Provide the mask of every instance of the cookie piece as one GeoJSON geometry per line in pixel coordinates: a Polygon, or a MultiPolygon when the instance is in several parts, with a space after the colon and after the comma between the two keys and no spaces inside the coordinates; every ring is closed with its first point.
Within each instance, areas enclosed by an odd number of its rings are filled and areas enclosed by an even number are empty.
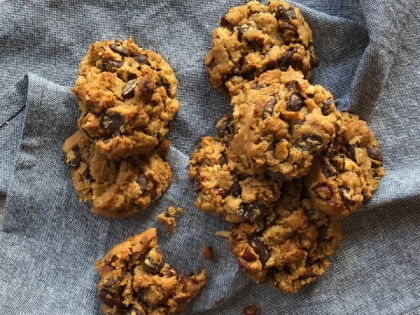
{"type": "Polygon", "coordinates": [[[329,92],[319,85],[312,85],[304,79],[301,73],[292,70],[285,72],[278,70],[272,70],[266,72],[254,80],[247,83],[239,93],[231,98],[233,113],[231,117],[226,116],[220,120],[216,126],[218,137],[227,143],[228,148],[226,154],[228,158],[234,162],[239,172],[252,175],[264,173],[273,179],[278,181],[291,180],[302,177],[308,173],[314,157],[325,151],[335,136],[335,130],[334,123],[340,115],[334,104],[333,97],[329,92]]]}
{"type": "Polygon", "coordinates": [[[235,89],[239,86],[268,70],[278,68],[286,71],[290,65],[297,71],[301,71],[307,79],[311,77],[311,68],[317,66],[319,62],[314,53],[312,33],[299,8],[294,7],[283,1],[269,1],[268,6],[256,1],[251,1],[244,5],[230,9],[222,18],[218,27],[213,34],[212,48],[205,57],[204,62],[212,84],[217,89],[235,94],[235,89]]]}
{"type": "Polygon", "coordinates": [[[89,51],[80,64],[78,77],[72,90],[77,97],[82,114],[78,122],[79,126],[104,154],[110,159],[126,158],[135,154],[142,154],[152,151],[168,132],[168,125],[179,109],[179,103],[176,97],[177,87],[177,80],[170,65],[158,54],[152,51],[143,49],[137,46],[132,38],[125,41],[105,41],[92,44],[89,51]]]}
{"type": "Polygon", "coordinates": [[[129,237],[123,242],[114,247],[100,260],[94,264],[101,278],[98,285],[98,297],[104,304],[102,308],[103,313],[109,315],[118,315],[175,314],[180,313],[199,292],[206,282],[206,270],[201,271],[189,276],[179,275],[177,270],[169,266],[165,261],[162,251],[157,244],[156,229],[151,228],[133,237],[129,237]]]}
{"type": "Polygon", "coordinates": [[[342,236],[339,221],[314,208],[309,199],[301,197],[302,184],[299,180],[286,183],[282,191],[282,197],[274,207],[274,211],[261,220],[252,223],[246,222],[238,224],[231,224],[231,233],[229,239],[229,246],[242,270],[257,283],[268,283],[272,286],[277,287],[287,293],[297,292],[303,286],[314,281],[327,270],[330,264],[328,257],[332,255],[342,236]]]}
{"type": "Polygon", "coordinates": [[[315,206],[329,214],[342,218],[354,211],[365,201],[370,199],[378,187],[380,179],[386,175],[383,166],[383,160],[379,145],[373,133],[368,126],[365,121],[359,119],[358,115],[344,113],[341,119],[336,122],[338,132],[334,143],[329,149],[325,155],[320,156],[314,164],[306,180],[306,186],[309,194],[315,206]]]}
{"type": "Polygon", "coordinates": [[[191,155],[190,159],[189,178],[194,182],[194,189],[198,194],[195,206],[201,210],[206,212],[210,212],[222,216],[229,222],[234,222],[253,221],[270,212],[272,208],[272,203],[279,198],[281,184],[269,178],[264,174],[252,176],[245,173],[238,172],[236,164],[227,158],[226,151],[226,144],[211,137],[203,137],[199,146],[191,155]]]}
{"type": "Polygon", "coordinates": [[[82,131],[78,131],[66,140],[63,146],[66,164],[72,168],[72,176],[75,188],[79,196],[81,202],[92,202],[92,212],[103,216],[116,218],[121,217],[127,217],[147,208],[151,202],[159,198],[168,188],[172,181],[172,173],[169,165],[166,161],[170,141],[164,140],[151,152],[144,155],[138,155],[118,161],[110,160],[95,144],[90,142],[82,131]]]}

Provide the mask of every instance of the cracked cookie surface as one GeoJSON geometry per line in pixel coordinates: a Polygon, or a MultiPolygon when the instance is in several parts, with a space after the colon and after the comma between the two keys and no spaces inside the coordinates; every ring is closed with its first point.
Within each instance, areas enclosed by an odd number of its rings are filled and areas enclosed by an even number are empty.
{"type": "Polygon", "coordinates": [[[125,158],[134,154],[143,154],[151,151],[164,137],[168,132],[168,125],[179,109],[179,103],[176,97],[177,87],[177,80],[171,67],[160,55],[152,51],[143,49],[137,46],[132,38],[125,41],[105,41],[92,44],[89,51],[80,64],[78,76],[75,85],[72,89],[78,100],[80,109],[82,113],[78,121],[79,126],[104,154],[111,159],[125,158]]]}
{"type": "Polygon", "coordinates": [[[72,176],[75,187],[81,202],[92,202],[92,212],[108,217],[127,217],[147,208],[151,202],[159,198],[168,188],[172,181],[172,173],[169,165],[166,161],[167,154],[170,144],[170,140],[164,140],[152,151],[143,155],[138,155],[117,161],[109,160],[105,154],[93,143],[86,137],[83,131],[78,130],[75,134],[68,138],[63,145],[65,163],[72,168],[72,176]]]}
{"type": "Polygon", "coordinates": [[[377,189],[381,178],[385,176],[385,172],[383,166],[383,159],[378,142],[368,125],[355,114],[343,113],[342,117],[336,123],[338,132],[335,140],[328,150],[325,155],[320,156],[314,164],[306,180],[306,184],[308,192],[315,206],[329,214],[339,217],[344,217],[354,211],[365,201],[371,199],[373,194],[377,189]]]}
{"type": "Polygon", "coordinates": [[[206,282],[206,271],[202,270],[189,276],[179,274],[176,268],[171,267],[165,261],[162,251],[157,243],[156,229],[152,228],[129,238],[114,247],[101,259],[96,262],[95,266],[100,276],[98,287],[98,296],[104,305],[102,309],[103,313],[109,315],[164,315],[177,314],[183,311],[190,301],[198,294],[206,282]]]}
{"type": "Polygon", "coordinates": [[[239,173],[235,163],[227,159],[226,153],[226,147],[224,143],[211,137],[203,137],[199,146],[191,155],[190,159],[189,178],[194,182],[194,189],[198,194],[195,206],[201,210],[206,212],[210,212],[222,216],[229,222],[234,222],[253,221],[270,212],[272,208],[272,203],[279,198],[281,184],[262,174],[251,176],[245,173],[239,173]]]}
{"type": "Polygon", "coordinates": [[[245,84],[241,92],[231,98],[231,104],[233,108],[233,114],[222,118],[216,125],[218,136],[227,143],[227,157],[234,162],[239,172],[251,174],[259,174],[264,173],[273,179],[278,181],[291,180],[307,175],[312,164],[313,158],[323,153],[328,147],[335,136],[335,122],[340,115],[334,104],[333,97],[329,92],[319,85],[312,85],[302,77],[301,73],[291,70],[286,72],[279,70],[272,70],[266,72],[252,81],[245,84]]]}
{"type": "Polygon", "coordinates": [[[324,274],[330,263],[328,259],[333,253],[342,236],[339,220],[330,217],[325,213],[314,208],[310,201],[301,195],[302,181],[294,181],[286,183],[283,188],[281,197],[274,207],[274,211],[262,219],[252,223],[247,222],[231,224],[231,233],[229,237],[229,246],[239,265],[243,271],[257,283],[268,283],[272,286],[277,287],[287,293],[297,292],[301,287],[316,280],[320,275],[324,274]]]}
{"type": "Polygon", "coordinates": [[[229,90],[231,94],[235,94],[236,89],[243,84],[268,70],[278,68],[286,71],[289,66],[303,73],[306,78],[310,77],[312,67],[316,66],[319,62],[314,53],[312,33],[299,8],[294,7],[283,1],[269,1],[268,6],[256,1],[252,1],[242,6],[231,8],[222,18],[218,27],[213,34],[212,48],[205,57],[204,62],[212,84],[216,88],[220,90],[229,90]]]}

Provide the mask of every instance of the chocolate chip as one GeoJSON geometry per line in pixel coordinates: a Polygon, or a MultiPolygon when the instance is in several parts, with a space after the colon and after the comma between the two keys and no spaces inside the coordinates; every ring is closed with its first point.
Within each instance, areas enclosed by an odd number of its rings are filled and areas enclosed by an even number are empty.
{"type": "Polygon", "coordinates": [[[259,90],[263,88],[265,88],[268,86],[264,85],[260,85],[256,83],[254,83],[252,87],[253,90],[259,90]]]}
{"type": "Polygon", "coordinates": [[[343,186],[339,186],[339,192],[341,197],[347,201],[349,201],[349,198],[347,197],[350,193],[350,189],[348,188],[343,186]]]}
{"type": "Polygon", "coordinates": [[[146,255],[144,263],[148,270],[152,273],[157,274],[161,270],[164,265],[165,262],[162,255],[162,251],[159,249],[153,249],[146,255]]]}
{"type": "Polygon", "coordinates": [[[318,228],[318,232],[319,236],[318,237],[318,242],[322,242],[328,239],[329,239],[328,234],[328,226],[322,225],[324,226],[322,226],[318,228]]]}
{"type": "MultiPolygon", "coordinates": [[[[293,61],[293,56],[297,51],[296,47],[292,49],[287,51],[278,62],[278,66],[280,69],[281,70],[286,71],[289,66],[293,61]]],[[[295,80],[294,82],[296,82],[295,80]]]]}
{"type": "Polygon", "coordinates": [[[248,306],[243,309],[243,314],[246,315],[258,315],[259,313],[259,307],[253,306],[248,306]]]}
{"type": "Polygon", "coordinates": [[[82,176],[83,179],[86,180],[90,180],[88,181],[93,182],[95,181],[93,177],[91,175],[90,170],[90,166],[88,165],[85,170],[82,176]]]}
{"type": "Polygon", "coordinates": [[[367,154],[370,158],[378,161],[383,162],[383,158],[381,153],[379,149],[380,148],[374,147],[369,147],[371,148],[367,148],[367,154]]]}
{"type": "Polygon", "coordinates": [[[220,158],[219,161],[219,165],[222,166],[228,164],[228,160],[226,156],[226,155],[223,154],[220,158]]]}
{"type": "Polygon", "coordinates": [[[144,174],[139,174],[139,175],[136,181],[138,184],[140,189],[144,194],[148,189],[148,182],[144,174]]]}
{"type": "Polygon", "coordinates": [[[290,275],[292,272],[291,268],[289,268],[291,267],[287,265],[283,265],[283,271],[290,275]]]}
{"type": "Polygon", "coordinates": [[[122,90],[122,96],[125,98],[130,98],[134,96],[134,92],[137,85],[137,79],[132,79],[125,83],[122,90]]]}
{"type": "Polygon", "coordinates": [[[149,77],[148,77],[142,82],[141,89],[141,94],[144,96],[149,96],[154,93],[155,89],[155,86],[149,77]]]}
{"type": "Polygon", "coordinates": [[[118,260],[118,256],[117,255],[113,255],[111,259],[111,262],[116,262],[114,261],[118,260]]]}
{"type": "Polygon", "coordinates": [[[117,282],[116,279],[115,279],[112,277],[110,277],[104,285],[104,286],[109,288],[110,287],[116,283],[117,282]]]}
{"type": "Polygon", "coordinates": [[[178,272],[176,268],[172,268],[170,269],[166,272],[164,276],[168,278],[171,277],[173,277],[178,275],[178,272]]]}
{"type": "Polygon", "coordinates": [[[320,60],[315,53],[313,45],[312,44],[309,48],[310,56],[310,64],[312,67],[316,67],[319,66],[320,62],[320,60]]]}
{"type": "Polygon", "coordinates": [[[237,27],[237,31],[238,33],[237,38],[238,36],[238,41],[241,42],[244,34],[244,32],[243,28],[239,27],[237,27]]]}
{"type": "Polygon", "coordinates": [[[233,133],[234,129],[233,121],[232,116],[231,117],[230,115],[225,118],[217,128],[216,132],[217,132],[218,137],[222,138],[233,133]]]}
{"type": "Polygon", "coordinates": [[[103,58],[102,63],[101,71],[107,71],[111,68],[112,71],[112,67],[119,68],[123,66],[123,61],[116,61],[111,59],[103,58]]]}
{"type": "Polygon", "coordinates": [[[333,192],[331,188],[328,185],[324,184],[319,184],[313,188],[314,192],[321,198],[326,200],[330,200],[333,196],[333,192]]]}
{"type": "Polygon", "coordinates": [[[327,115],[329,113],[330,107],[333,101],[331,100],[333,99],[329,99],[324,102],[323,103],[321,107],[321,110],[323,115],[327,115]]]}
{"type": "Polygon", "coordinates": [[[282,182],[286,181],[286,178],[284,174],[280,172],[270,171],[272,170],[266,170],[265,174],[271,178],[272,179],[276,181],[278,181],[282,182]]]}
{"type": "Polygon", "coordinates": [[[117,53],[124,56],[130,56],[130,54],[128,50],[124,47],[122,46],[122,42],[118,41],[115,41],[115,43],[110,44],[111,51],[112,50],[117,53]]]}
{"type": "Polygon", "coordinates": [[[356,151],[357,145],[352,145],[348,147],[348,151],[349,157],[353,159],[354,160],[356,160],[356,151]]]}
{"type": "Polygon", "coordinates": [[[194,192],[197,192],[201,190],[201,182],[199,178],[199,173],[197,172],[194,177],[193,180],[193,188],[194,192]]]}
{"type": "Polygon", "coordinates": [[[290,9],[285,9],[284,7],[280,6],[277,9],[277,14],[278,18],[287,19],[296,19],[296,13],[293,7],[288,8],[290,9]]]}
{"type": "Polygon", "coordinates": [[[297,27],[292,24],[288,22],[285,21],[279,24],[279,26],[280,30],[284,31],[288,30],[292,31],[296,33],[297,31],[297,27]]]}
{"type": "Polygon", "coordinates": [[[305,104],[304,102],[305,98],[299,93],[295,92],[291,94],[289,98],[287,108],[285,108],[289,111],[291,111],[298,112],[305,104]]]}
{"type": "Polygon", "coordinates": [[[133,57],[133,59],[138,63],[139,63],[140,67],[142,65],[150,65],[149,61],[148,60],[148,56],[145,54],[139,54],[133,57]]]}
{"type": "Polygon", "coordinates": [[[75,168],[79,167],[81,160],[81,156],[80,151],[78,147],[75,147],[66,155],[65,164],[71,167],[75,168]],[[68,154],[71,152],[73,154],[68,154]]]}
{"type": "Polygon", "coordinates": [[[288,90],[292,90],[297,88],[298,84],[299,83],[295,80],[294,80],[288,84],[287,87],[288,90]]]}
{"type": "Polygon", "coordinates": [[[98,294],[99,299],[105,304],[108,306],[112,307],[123,308],[125,307],[121,300],[115,297],[113,293],[107,290],[103,289],[101,289],[98,294]]]}
{"type": "Polygon", "coordinates": [[[238,182],[239,181],[235,181],[231,189],[230,193],[236,198],[240,196],[241,194],[241,188],[238,182]]]}
{"type": "Polygon", "coordinates": [[[124,122],[123,117],[117,114],[113,114],[109,115],[105,114],[101,116],[101,123],[104,128],[111,133],[118,131],[123,124],[124,122]]]}
{"type": "Polygon", "coordinates": [[[242,208],[238,211],[238,215],[239,214],[246,220],[250,222],[254,221],[255,218],[258,213],[256,212],[259,210],[263,209],[264,207],[263,205],[255,202],[250,204],[244,203],[242,204],[242,208]]]}
{"type": "Polygon", "coordinates": [[[225,27],[231,26],[230,21],[229,23],[226,17],[226,15],[225,15],[221,18],[220,22],[220,26],[225,27]]]}
{"type": "Polygon", "coordinates": [[[114,269],[111,265],[105,264],[101,269],[101,274],[107,274],[113,271],[114,269]]]}
{"type": "Polygon", "coordinates": [[[270,258],[270,254],[268,249],[262,241],[255,235],[254,235],[250,237],[250,243],[254,250],[259,256],[259,258],[262,264],[265,265],[265,264],[268,260],[270,258]]]}
{"type": "Polygon", "coordinates": [[[317,151],[321,148],[322,148],[322,138],[319,136],[315,134],[309,134],[302,136],[302,137],[296,144],[297,147],[301,149],[310,153],[313,153],[317,151]]]}
{"type": "Polygon", "coordinates": [[[268,116],[272,116],[272,115],[274,112],[275,105],[277,104],[277,100],[274,98],[267,102],[267,103],[264,108],[263,114],[263,118],[267,118],[268,116]]]}

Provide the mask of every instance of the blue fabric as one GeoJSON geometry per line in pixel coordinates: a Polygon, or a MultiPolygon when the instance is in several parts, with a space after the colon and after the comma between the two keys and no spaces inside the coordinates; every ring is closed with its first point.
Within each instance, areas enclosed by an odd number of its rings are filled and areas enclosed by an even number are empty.
{"type": "Polygon", "coordinates": [[[418,157],[420,144],[420,97],[417,86],[420,79],[420,10],[419,0],[369,1],[300,0],[292,3],[300,6],[313,31],[316,51],[322,62],[310,81],[322,85],[333,93],[340,109],[359,113],[372,127],[382,148],[387,173],[373,199],[343,221],[344,237],[332,259],[332,264],[325,275],[296,294],[287,295],[263,285],[257,285],[239,270],[225,239],[216,237],[215,231],[227,229],[226,223],[210,214],[205,214],[194,208],[195,194],[187,177],[188,158],[202,136],[214,133],[214,124],[224,114],[230,111],[229,100],[211,87],[203,65],[203,57],[211,45],[211,35],[221,16],[232,6],[241,5],[245,1],[122,1],[54,0],[46,1],[6,0],[0,3],[0,75],[0,195],[7,195],[3,226],[0,237],[0,314],[100,314],[100,304],[96,296],[97,275],[94,265],[113,245],[152,226],[158,227],[159,241],[170,263],[185,274],[204,267],[208,269],[208,284],[184,314],[240,314],[246,305],[259,305],[263,314],[420,314],[419,228],[420,224],[420,162],[418,157]],[[61,143],[76,129],[77,103],[70,90],[75,80],[79,63],[92,42],[106,38],[126,39],[130,35],[143,47],[160,52],[172,66],[179,80],[178,96],[182,106],[171,126],[169,159],[174,173],[173,185],[149,210],[127,219],[112,220],[92,215],[88,204],[81,204],[73,187],[69,169],[61,163],[61,143]],[[186,213],[179,221],[176,233],[168,233],[155,217],[170,205],[182,206],[186,213]],[[203,245],[212,245],[216,257],[210,262],[200,256],[203,245]]]}

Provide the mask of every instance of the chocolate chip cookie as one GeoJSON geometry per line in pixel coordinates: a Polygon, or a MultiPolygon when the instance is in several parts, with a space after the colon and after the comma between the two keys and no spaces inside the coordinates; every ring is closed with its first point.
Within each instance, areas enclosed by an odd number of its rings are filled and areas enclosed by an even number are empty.
{"type": "Polygon", "coordinates": [[[100,279],[98,286],[98,297],[104,304],[102,308],[103,313],[109,315],[120,315],[175,314],[180,313],[199,292],[206,282],[206,270],[201,271],[189,276],[179,274],[177,270],[166,263],[162,251],[157,244],[156,229],[151,228],[136,236],[130,237],[110,250],[102,259],[97,261],[95,266],[99,273],[100,279]]]}
{"type": "Polygon", "coordinates": [[[279,199],[281,184],[273,180],[264,174],[260,174],[252,176],[245,173],[238,172],[236,164],[227,158],[226,151],[226,144],[211,137],[203,137],[199,146],[191,155],[190,160],[189,177],[194,183],[194,189],[198,194],[195,206],[203,211],[214,213],[223,217],[230,222],[239,222],[248,221],[252,222],[260,217],[265,215],[271,211],[273,202],[279,199]]]}
{"type": "Polygon", "coordinates": [[[315,206],[329,214],[339,217],[343,217],[356,210],[365,200],[369,200],[377,189],[381,178],[385,176],[382,154],[374,135],[368,126],[365,121],[359,119],[358,115],[344,113],[342,117],[336,122],[337,130],[337,136],[325,155],[320,156],[314,164],[306,180],[307,189],[311,199],[315,206]]]}
{"type": "Polygon", "coordinates": [[[157,147],[147,154],[134,156],[116,161],[111,160],[93,143],[87,138],[83,131],[78,130],[75,134],[68,138],[63,145],[65,163],[72,168],[72,176],[75,188],[81,201],[92,203],[92,212],[103,216],[116,218],[121,217],[127,217],[147,208],[151,202],[159,198],[167,189],[172,181],[172,173],[169,165],[166,161],[167,153],[170,144],[170,140],[163,140],[157,147]]]}
{"type": "Polygon", "coordinates": [[[222,18],[218,27],[213,34],[212,48],[205,57],[204,62],[212,84],[215,88],[235,94],[237,87],[248,81],[253,79],[268,70],[276,68],[286,70],[290,67],[303,73],[306,78],[311,77],[311,68],[317,66],[319,62],[314,53],[312,33],[299,8],[294,7],[283,1],[270,1],[265,5],[257,1],[251,1],[244,5],[230,9],[222,18]]]}
{"type": "Polygon", "coordinates": [[[105,41],[92,44],[89,51],[80,64],[78,76],[73,91],[78,100],[80,109],[82,113],[78,122],[79,126],[104,154],[110,159],[126,158],[135,154],[142,154],[150,152],[163,138],[168,132],[168,125],[179,109],[179,103],[176,97],[177,87],[177,80],[170,65],[158,54],[152,51],[143,49],[137,46],[132,38],[125,41],[105,41]]]}
{"type": "Polygon", "coordinates": [[[218,137],[227,143],[226,157],[234,162],[239,172],[246,173],[251,175],[264,173],[275,181],[283,181],[301,177],[309,172],[314,157],[319,155],[326,150],[335,136],[335,122],[340,115],[334,104],[333,97],[329,92],[319,85],[312,85],[298,72],[291,70],[285,72],[277,69],[268,71],[252,81],[245,84],[239,93],[231,98],[231,104],[233,108],[233,114],[222,118],[216,126],[218,137]]]}
{"type": "Polygon", "coordinates": [[[273,212],[257,221],[231,224],[231,233],[229,239],[229,246],[242,270],[257,283],[268,283],[272,286],[277,287],[287,293],[296,292],[303,286],[314,281],[327,270],[330,264],[328,257],[332,255],[341,238],[340,221],[316,209],[309,200],[302,196],[302,181],[293,181],[285,184],[282,190],[282,196],[274,208],[273,212]]]}

